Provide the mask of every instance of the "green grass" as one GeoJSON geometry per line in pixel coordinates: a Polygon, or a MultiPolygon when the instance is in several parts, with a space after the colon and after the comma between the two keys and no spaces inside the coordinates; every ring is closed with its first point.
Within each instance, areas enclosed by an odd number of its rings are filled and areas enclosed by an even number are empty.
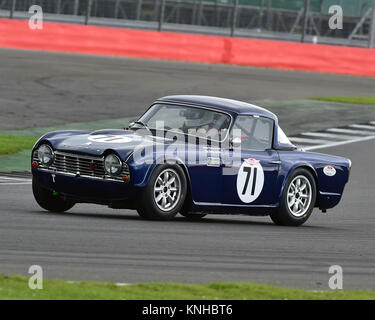
{"type": "Polygon", "coordinates": [[[0,275],[0,299],[51,299],[55,300],[64,299],[108,299],[115,300],[119,299],[136,300],[151,300],[164,299],[181,300],[192,299],[196,300],[217,299],[252,300],[275,299],[304,300],[327,299],[331,300],[346,299],[375,300],[375,292],[371,291],[311,291],[278,287],[267,285],[243,283],[218,283],[185,285],[187,284],[167,283],[135,284],[120,286],[113,283],[88,282],[88,281],[71,283],[61,280],[44,280],[42,290],[31,290],[28,286],[28,278],[21,276],[6,276],[0,275]]]}
{"type": "Polygon", "coordinates": [[[315,100],[333,102],[346,103],[355,104],[374,105],[375,105],[375,97],[367,96],[357,97],[353,97],[333,96],[328,96],[326,97],[318,97],[310,98],[310,100],[315,100]]]}
{"type": "Polygon", "coordinates": [[[17,153],[21,151],[26,149],[31,150],[38,138],[32,137],[18,136],[4,135],[0,135],[0,156],[4,155],[17,153]]]}

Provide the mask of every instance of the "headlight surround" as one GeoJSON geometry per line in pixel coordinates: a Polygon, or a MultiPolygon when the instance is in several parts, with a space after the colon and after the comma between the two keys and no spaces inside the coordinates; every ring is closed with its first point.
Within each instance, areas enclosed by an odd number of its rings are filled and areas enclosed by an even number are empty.
{"type": "Polygon", "coordinates": [[[41,164],[46,165],[48,166],[52,164],[54,160],[54,153],[52,149],[49,145],[45,144],[43,144],[37,149],[38,159],[41,164]]]}
{"type": "Polygon", "coordinates": [[[110,154],[106,156],[104,160],[104,167],[105,171],[108,175],[115,176],[119,176],[122,171],[122,162],[119,157],[114,154],[110,154]]]}

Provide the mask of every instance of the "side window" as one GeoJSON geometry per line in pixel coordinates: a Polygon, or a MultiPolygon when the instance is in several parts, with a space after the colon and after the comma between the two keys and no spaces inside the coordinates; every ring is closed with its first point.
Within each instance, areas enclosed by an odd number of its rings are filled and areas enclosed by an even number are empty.
{"type": "Polygon", "coordinates": [[[271,148],[272,144],[272,134],[273,130],[272,129],[273,125],[272,121],[269,120],[265,118],[260,118],[258,119],[257,119],[254,132],[254,136],[253,137],[259,142],[263,144],[264,144],[264,150],[267,149],[271,148]]]}
{"type": "Polygon", "coordinates": [[[230,139],[240,136],[241,140],[241,148],[246,149],[244,150],[262,151],[272,148],[273,132],[273,121],[270,119],[262,117],[246,116],[238,116],[236,120],[230,135],[230,139]]]}

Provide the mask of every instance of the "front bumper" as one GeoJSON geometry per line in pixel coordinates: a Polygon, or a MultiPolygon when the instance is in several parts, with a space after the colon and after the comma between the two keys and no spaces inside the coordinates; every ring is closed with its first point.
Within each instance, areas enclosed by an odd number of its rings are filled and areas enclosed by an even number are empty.
{"type": "Polygon", "coordinates": [[[319,208],[320,209],[324,210],[326,209],[330,209],[336,206],[340,201],[342,197],[342,194],[335,193],[319,192],[318,198],[319,208]]]}
{"type": "Polygon", "coordinates": [[[114,202],[133,200],[136,195],[136,189],[129,183],[125,183],[118,181],[82,177],[39,169],[32,168],[33,179],[42,187],[58,193],[62,197],[71,199],[77,202],[82,202],[106,204],[110,204],[114,202]]]}

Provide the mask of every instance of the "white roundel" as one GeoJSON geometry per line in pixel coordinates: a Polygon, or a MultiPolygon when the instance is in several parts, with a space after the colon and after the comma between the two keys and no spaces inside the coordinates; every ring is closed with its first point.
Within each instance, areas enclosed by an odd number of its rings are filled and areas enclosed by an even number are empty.
{"type": "Polygon", "coordinates": [[[323,170],[324,174],[328,176],[334,176],[336,173],[336,169],[332,166],[325,166],[323,170]]]}
{"type": "Polygon", "coordinates": [[[88,137],[88,140],[95,142],[106,143],[126,143],[132,141],[132,139],[124,135],[93,135],[88,137]]]}
{"type": "Polygon", "coordinates": [[[264,172],[262,167],[259,161],[252,158],[248,159],[245,159],[243,163],[239,169],[237,177],[237,192],[239,197],[242,202],[246,203],[250,203],[256,200],[259,196],[262,191],[264,184],[264,172]]]}

